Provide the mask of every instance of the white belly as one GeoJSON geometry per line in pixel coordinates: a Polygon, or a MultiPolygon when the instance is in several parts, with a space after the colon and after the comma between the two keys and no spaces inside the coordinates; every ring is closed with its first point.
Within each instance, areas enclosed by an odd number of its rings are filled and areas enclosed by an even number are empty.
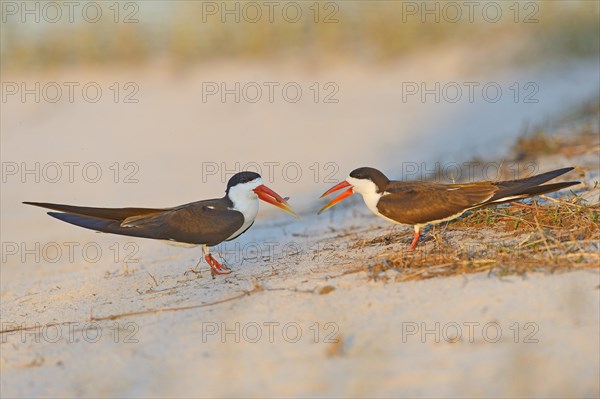
{"type": "Polygon", "coordinates": [[[244,224],[226,240],[230,240],[238,236],[249,228],[253,224],[258,212],[259,206],[259,202],[257,198],[253,200],[238,201],[238,203],[234,203],[234,209],[240,212],[244,215],[244,224]]]}

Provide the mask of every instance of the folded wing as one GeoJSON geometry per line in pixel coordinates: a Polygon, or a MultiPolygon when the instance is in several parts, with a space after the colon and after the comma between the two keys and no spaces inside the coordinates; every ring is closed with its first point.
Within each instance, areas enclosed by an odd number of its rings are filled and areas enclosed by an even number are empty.
{"type": "Polygon", "coordinates": [[[382,196],[377,206],[380,213],[400,223],[414,225],[426,224],[435,221],[439,221],[460,215],[475,204],[479,204],[488,200],[494,195],[496,188],[490,184],[474,186],[464,185],[447,185],[431,183],[420,183],[410,184],[404,183],[399,185],[392,184],[388,190],[389,194],[382,196]]]}
{"type": "Polygon", "coordinates": [[[381,198],[378,204],[379,211],[386,216],[401,223],[415,225],[441,221],[457,217],[468,210],[520,199],[555,191],[580,183],[576,181],[547,184],[542,184],[574,169],[572,168],[564,168],[527,178],[508,181],[494,182],[482,182],[467,184],[441,184],[416,182],[412,184],[408,183],[392,182],[386,191],[390,193],[381,198]]]}
{"type": "Polygon", "coordinates": [[[102,232],[136,237],[166,240],[192,244],[205,244],[211,246],[216,245],[225,240],[240,228],[244,222],[244,217],[240,212],[229,209],[211,200],[207,200],[167,209],[133,208],[98,208],[46,203],[24,202],[28,204],[56,210],[61,212],[47,212],[50,216],[74,225],[102,232]]]}

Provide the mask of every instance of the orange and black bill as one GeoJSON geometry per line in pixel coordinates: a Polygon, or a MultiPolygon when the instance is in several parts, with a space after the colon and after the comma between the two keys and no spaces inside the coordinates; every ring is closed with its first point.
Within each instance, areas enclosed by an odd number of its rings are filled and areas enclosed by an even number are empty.
{"type": "Polygon", "coordinates": [[[318,214],[320,214],[324,211],[342,201],[352,195],[354,192],[351,184],[346,181],[343,181],[330,189],[323,194],[320,198],[322,198],[334,192],[342,189],[347,187],[351,187],[350,188],[331,201],[329,203],[319,210],[318,214]]]}
{"type": "Polygon", "coordinates": [[[291,208],[285,199],[271,189],[264,185],[260,185],[253,190],[257,195],[260,199],[277,207],[293,216],[298,219],[300,218],[291,208]]]}

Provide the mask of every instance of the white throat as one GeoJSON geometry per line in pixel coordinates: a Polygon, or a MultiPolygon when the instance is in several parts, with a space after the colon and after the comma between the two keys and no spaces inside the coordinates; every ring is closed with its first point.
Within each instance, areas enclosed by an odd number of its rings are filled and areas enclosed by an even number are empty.
{"type": "Polygon", "coordinates": [[[250,227],[253,223],[257,215],[259,207],[259,199],[253,189],[263,184],[262,180],[260,178],[247,183],[239,184],[229,189],[229,199],[233,202],[233,207],[231,208],[242,213],[244,217],[244,224],[234,233],[227,240],[233,239],[250,227]]]}
{"type": "Polygon", "coordinates": [[[379,212],[377,208],[377,204],[384,193],[377,193],[377,186],[371,180],[365,179],[358,179],[351,177],[349,177],[345,180],[353,186],[353,191],[361,195],[367,207],[375,214],[379,216],[383,216],[379,212]]]}

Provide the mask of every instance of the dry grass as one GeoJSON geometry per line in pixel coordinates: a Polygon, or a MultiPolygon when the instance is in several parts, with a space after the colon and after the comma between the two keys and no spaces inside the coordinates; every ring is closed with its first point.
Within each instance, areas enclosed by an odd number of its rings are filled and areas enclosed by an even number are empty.
{"type": "MultiPolygon", "coordinates": [[[[377,256],[375,263],[361,269],[375,279],[388,279],[393,278],[397,281],[406,281],[481,272],[489,272],[499,275],[522,274],[533,271],[552,271],[597,268],[600,262],[600,202],[586,203],[581,197],[575,196],[569,201],[557,200],[541,205],[534,201],[532,205],[515,204],[504,207],[477,210],[448,226],[451,231],[441,232],[439,227],[433,228],[415,252],[384,253],[377,256]],[[399,273],[394,277],[379,274],[390,269],[399,273]]],[[[393,242],[409,242],[405,233],[385,236],[369,242],[356,244],[362,246],[376,246],[387,245],[393,242]]]]}

